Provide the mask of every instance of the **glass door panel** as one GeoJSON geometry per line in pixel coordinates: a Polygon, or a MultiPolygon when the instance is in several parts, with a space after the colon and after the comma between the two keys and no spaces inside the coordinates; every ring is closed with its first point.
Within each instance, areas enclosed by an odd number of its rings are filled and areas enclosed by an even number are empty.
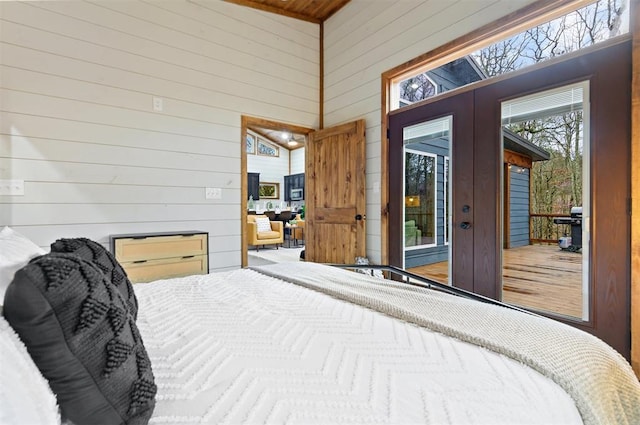
{"type": "Polygon", "coordinates": [[[451,232],[450,201],[449,197],[451,192],[449,185],[451,181],[449,174],[450,166],[451,140],[453,116],[449,115],[403,128],[404,175],[403,230],[403,266],[411,271],[443,283],[450,283],[451,252],[448,237],[451,232]]]}
{"type": "Polygon", "coordinates": [[[589,321],[589,243],[590,239],[589,158],[589,129],[589,84],[585,82],[565,86],[502,102],[503,178],[503,208],[502,297],[505,302],[527,308],[584,321],[589,321]]]}

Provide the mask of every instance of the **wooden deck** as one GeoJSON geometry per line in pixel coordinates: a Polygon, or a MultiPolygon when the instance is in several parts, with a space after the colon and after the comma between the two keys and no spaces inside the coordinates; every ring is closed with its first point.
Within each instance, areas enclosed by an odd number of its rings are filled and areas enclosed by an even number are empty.
{"type": "MultiPolygon", "coordinates": [[[[562,251],[555,245],[530,245],[528,246],[504,250],[503,259],[503,301],[511,304],[562,315],[581,318],[582,314],[582,254],[562,251]]],[[[443,283],[448,283],[448,261],[422,266],[408,269],[413,273],[430,278],[443,283]]]]}

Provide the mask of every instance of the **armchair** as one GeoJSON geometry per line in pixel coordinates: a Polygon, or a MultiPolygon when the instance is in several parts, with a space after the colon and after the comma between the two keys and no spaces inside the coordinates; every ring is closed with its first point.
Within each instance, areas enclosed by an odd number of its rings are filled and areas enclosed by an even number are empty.
{"type": "Polygon", "coordinates": [[[247,215],[247,244],[255,246],[258,252],[260,245],[264,246],[270,244],[276,244],[276,248],[278,248],[278,244],[282,244],[284,240],[283,222],[279,221],[270,221],[266,215],[247,215]]]}
{"type": "Polygon", "coordinates": [[[421,243],[421,231],[416,225],[415,220],[409,220],[405,222],[405,247],[420,245],[421,243]]]}

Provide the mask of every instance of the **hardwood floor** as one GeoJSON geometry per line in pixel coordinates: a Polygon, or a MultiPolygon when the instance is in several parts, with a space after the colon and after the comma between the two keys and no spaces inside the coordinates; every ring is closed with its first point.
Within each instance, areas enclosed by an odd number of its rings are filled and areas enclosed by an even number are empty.
{"type": "MultiPolygon", "coordinates": [[[[582,290],[582,254],[562,251],[555,245],[531,245],[503,251],[503,301],[512,304],[527,308],[544,311],[571,317],[581,317],[583,297],[582,290]]],[[[412,268],[408,271],[445,283],[448,283],[448,261],[412,268]]]]}

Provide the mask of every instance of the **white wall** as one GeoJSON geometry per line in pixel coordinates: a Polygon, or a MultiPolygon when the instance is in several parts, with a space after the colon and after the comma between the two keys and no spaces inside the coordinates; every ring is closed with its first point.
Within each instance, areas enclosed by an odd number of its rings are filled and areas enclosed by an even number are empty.
{"type": "Polygon", "coordinates": [[[403,63],[533,2],[533,0],[465,0],[434,1],[412,0],[352,0],[343,9],[327,21],[324,26],[325,39],[324,43],[325,81],[324,126],[328,127],[361,118],[366,119],[367,155],[366,171],[367,177],[367,255],[374,262],[379,263],[381,259],[381,206],[379,189],[381,184],[381,142],[380,138],[381,100],[381,74],[403,63]]]}
{"type": "MultiPolygon", "coordinates": [[[[318,26],[224,2],[200,0],[132,1],[0,2],[0,178],[25,180],[25,196],[0,196],[0,225],[12,225],[45,248],[58,237],[86,236],[107,244],[109,234],[194,229],[210,231],[211,269],[234,268],[240,266],[240,115],[244,114],[314,128],[318,127],[318,26]],[[222,200],[205,200],[203,191],[205,186],[223,188],[222,200]],[[153,112],[152,97],[163,98],[164,111],[153,112]]],[[[377,263],[380,259],[380,194],[373,190],[380,185],[380,77],[383,72],[515,10],[534,0],[461,0],[457,1],[381,0],[354,0],[325,23],[325,127],[364,117],[367,123],[367,232],[368,256],[377,263]]]]}
{"type": "MultiPolygon", "coordinates": [[[[289,168],[290,154],[289,150],[279,147],[279,156],[275,157],[255,154],[247,154],[247,171],[250,172],[260,173],[260,182],[278,183],[280,191],[278,199],[261,199],[257,202],[260,208],[265,208],[265,202],[272,202],[274,206],[279,205],[281,201],[284,201],[284,176],[289,174],[289,168]]],[[[248,132],[255,135],[257,141],[258,136],[253,133],[248,132]]]]}
{"type": "Polygon", "coordinates": [[[305,172],[305,147],[299,148],[291,151],[290,153],[291,161],[291,165],[290,174],[297,174],[305,172]]]}
{"type": "Polygon", "coordinates": [[[242,114],[314,128],[318,126],[318,26],[220,1],[154,0],[150,1],[44,2],[0,2],[0,179],[24,179],[25,196],[0,196],[0,225],[11,225],[45,248],[58,237],[86,236],[107,245],[109,234],[197,229],[210,232],[210,269],[239,268],[241,256],[240,213],[240,127],[242,114]],[[222,187],[222,200],[205,200],[204,187],[222,187]],[[163,112],[153,112],[152,97],[163,98],[163,112]]]}

